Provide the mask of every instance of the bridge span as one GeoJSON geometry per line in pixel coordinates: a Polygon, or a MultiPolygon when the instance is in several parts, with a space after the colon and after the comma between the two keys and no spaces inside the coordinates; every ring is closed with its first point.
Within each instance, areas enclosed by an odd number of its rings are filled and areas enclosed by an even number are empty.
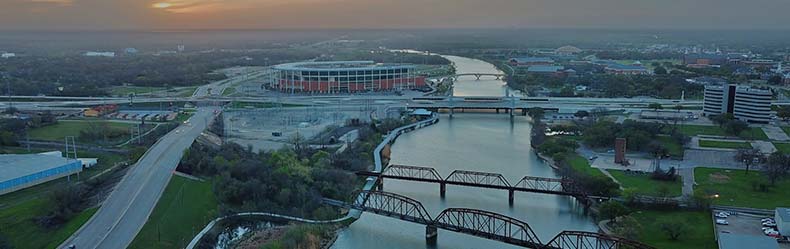
{"type": "Polygon", "coordinates": [[[552,238],[549,242],[545,243],[540,240],[528,223],[511,217],[487,211],[467,208],[449,208],[442,211],[436,218],[432,217],[420,202],[402,195],[380,191],[365,190],[356,195],[354,203],[343,205],[345,207],[416,223],[426,225],[426,239],[428,243],[436,243],[439,229],[466,234],[533,249],[617,249],[621,248],[640,249],[653,249],[653,247],[634,241],[604,234],[582,231],[563,231],[552,238]]]}
{"type": "Polygon", "coordinates": [[[510,206],[514,204],[515,192],[527,192],[571,196],[576,197],[583,202],[588,200],[589,195],[583,188],[568,178],[551,178],[528,176],[524,176],[515,184],[511,184],[502,174],[462,170],[455,170],[451,174],[444,178],[433,168],[416,166],[398,165],[390,165],[380,173],[376,172],[357,172],[358,175],[377,177],[378,181],[377,185],[379,190],[383,190],[383,179],[388,178],[401,180],[434,183],[439,183],[440,197],[445,198],[447,185],[467,186],[494,189],[507,190],[509,194],[508,201],[510,206]]]}
{"type": "Polygon", "coordinates": [[[458,78],[464,76],[472,76],[476,77],[476,80],[480,80],[482,76],[491,76],[495,78],[496,80],[500,80],[508,76],[507,74],[491,73],[460,73],[462,74],[457,74],[449,76],[454,79],[452,80],[454,81],[458,78]]]}

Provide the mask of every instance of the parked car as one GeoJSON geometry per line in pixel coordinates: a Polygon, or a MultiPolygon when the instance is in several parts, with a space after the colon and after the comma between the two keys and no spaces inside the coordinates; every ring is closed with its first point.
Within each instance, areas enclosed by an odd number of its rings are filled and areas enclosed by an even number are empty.
{"type": "Polygon", "coordinates": [[[723,219],[716,219],[716,224],[721,225],[727,225],[729,224],[727,220],[723,219]]]}
{"type": "Polygon", "coordinates": [[[768,217],[769,218],[765,218],[761,219],[761,222],[774,222],[776,221],[772,218],[768,217]]]}
{"type": "Polygon", "coordinates": [[[726,218],[730,215],[724,212],[716,212],[715,217],[720,218],[726,218]]]}

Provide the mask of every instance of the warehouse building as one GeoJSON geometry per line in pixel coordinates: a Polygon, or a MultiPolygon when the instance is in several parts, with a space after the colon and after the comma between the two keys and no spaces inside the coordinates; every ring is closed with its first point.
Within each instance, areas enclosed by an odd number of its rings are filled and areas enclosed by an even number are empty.
{"type": "Polygon", "coordinates": [[[764,90],[731,84],[729,85],[705,85],[703,113],[707,116],[717,115],[727,113],[733,114],[737,119],[748,122],[755,123],[769,123],[771,120],[771,106],[773,95],[770,90],[764,90]]]}
{"type": "Polygon", "coordinates": [[[8,193],[25,188],[81,172],[83,168],[82,162],[78,160],[65,158],[59,155],[43,154],[5,154],[0,156],[0,195],[8,193]]]}

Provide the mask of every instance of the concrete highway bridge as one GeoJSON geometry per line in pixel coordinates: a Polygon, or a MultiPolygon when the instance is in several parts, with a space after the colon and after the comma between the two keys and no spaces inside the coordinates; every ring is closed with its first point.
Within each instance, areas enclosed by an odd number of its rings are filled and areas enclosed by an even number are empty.
{"type": "Polygon", "coordinates": [[[357,194],[354,203],[344,205],[344,207],[420,224],[426,225],[426,240],[432,244],[436,243],[439,229],[490,239],[513,245],[536,249],[615,249],[622,248],[645,249],[653,249],[653,247],[634,241],[604,234],[582,231],[563,231],[547,242],[542,242],[535,233],[528,223],[511,217],[483,210],[464,208],[450,208],[443,210],[435,219],[431,216],[420,202],[411,198],[401,195],[387,192],[366,190],[357,194]]]}

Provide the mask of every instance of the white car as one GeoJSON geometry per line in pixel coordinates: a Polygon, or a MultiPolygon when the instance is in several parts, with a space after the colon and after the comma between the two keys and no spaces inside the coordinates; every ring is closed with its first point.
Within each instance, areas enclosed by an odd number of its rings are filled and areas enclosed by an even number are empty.
{"type": "Polygon", "coordinates": [[[770,230],[765,232],[764,231],[765,235],[775,237],[779,236],[779,232],[778,232],[774,230],[770,230]]]}
{"type": "Polygon", "coordinates": [[[715,217],[720,218],[727,218],[729,215],[723,212],[717,212],[715,215],[715,217]]]}
{"type": "Polygon", "coordinates": [[[716,224],[721,225],[727,225],[729,224],[727,220],[723,219],[716,219],[716,224]]]}
{"type": "Polygon", "coordinates": [[[774,222],[776,221],[772,218],[765,218],[761,219],[761,222],[774,222]]]}

